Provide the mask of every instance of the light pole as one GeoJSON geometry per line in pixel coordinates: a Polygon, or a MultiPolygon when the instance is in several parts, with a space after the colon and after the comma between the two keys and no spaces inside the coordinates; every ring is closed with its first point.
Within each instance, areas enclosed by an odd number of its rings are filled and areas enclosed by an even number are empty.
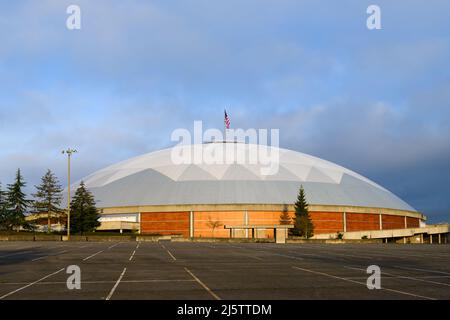
{"type": "Polygon", "coordinates": [[[70,240],[70,163],[71,157],[73,153],[77,153],[77,150],[68,148],[67,150],[63,150],[62,153],[63,154],[67,154],[68,160],[68,184],[67,203],[67,240],[70,240]]]}

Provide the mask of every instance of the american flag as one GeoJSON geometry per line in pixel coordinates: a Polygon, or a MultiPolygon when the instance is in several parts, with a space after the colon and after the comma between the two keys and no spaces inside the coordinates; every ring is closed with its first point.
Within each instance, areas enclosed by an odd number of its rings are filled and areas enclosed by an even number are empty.
{"type": "Polygon", "coordinates": [[[228,116],[226,110],[224,110],[224,121],[226,129],[229,129],[230,127],[230,121],[228,116]]]}

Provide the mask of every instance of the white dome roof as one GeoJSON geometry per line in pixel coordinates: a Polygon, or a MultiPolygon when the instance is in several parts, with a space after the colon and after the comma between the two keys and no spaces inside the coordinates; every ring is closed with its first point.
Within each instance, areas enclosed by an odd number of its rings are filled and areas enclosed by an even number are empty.
{"type": "Polygon", "coordinates": [[[212,163],[208,164],[203,161],[178,164],[174,162],[173,152],[177,147],[149,153],[113,165],[96,172],[83,179],[86,185],[94,194],[99,207],[112,207],[138,205],[194,204],[286,204],[295,202],[300,185],[304,186],[308,202],[317,205],[344,205],[386,208],[415,211],[413,208],[387,190],[368,179],[350,170],[330,162],[305,154],[289,150],[260,145],[223,142],[184,146],[177,150],[185,153],[196,150],[202,154],[217,155],[232,147],[236,154],[243,155],[247,161],[226,163],[212,163]],[[249,153],[256,150],[267,155],[278,156],[276,166],[279,170],[274,174],[265,176],[264,171],[268,169],[270,163],[258,161],[249,164],[249,153]]]}

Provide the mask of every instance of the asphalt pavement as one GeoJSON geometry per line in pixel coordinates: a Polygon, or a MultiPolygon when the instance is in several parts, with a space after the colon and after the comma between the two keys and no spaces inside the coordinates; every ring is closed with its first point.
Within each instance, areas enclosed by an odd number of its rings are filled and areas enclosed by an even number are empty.
{"type": "Polygon", "coordinates": [[[194,299],[235,300],[260,299],[264,300],[297,299],[450,299],[450,245],[350,244],[341,245],[323,244],[224,243],[195,242],[0,242],[0,299],[26,300],[41,299],[97,299],[118,300],[175,299],[185,300],[194,299]],[[366,273],[369,266],[379,267],[381,271],[380,289],[369,289],[367,285],[368,279],[373,273],[366,273]],[[80,273],[79,280],[72,272],[68,273],[69,266],[79,267],[80,273]],[[81,287],[69,289],[67,281],[73,285],[78,279],[81,287]]]}

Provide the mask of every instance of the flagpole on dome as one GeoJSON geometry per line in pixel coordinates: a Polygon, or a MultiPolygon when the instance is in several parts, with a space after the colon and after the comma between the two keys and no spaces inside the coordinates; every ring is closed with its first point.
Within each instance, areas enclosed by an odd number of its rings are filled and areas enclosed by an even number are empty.
{"type": "Polygon", "coordinates": [[[229,129],[230,125],[230,121],[228,115],[226,111],[226,109],[224,109],[224,141],[226,144],[227,140],[227,129],[229,129]]]}
{"type": "Polygon", "coordinates": [[[226,109],[224,109],[224,125],[223,123],[224,127],[224,136],[223,141],[225,144],[226,140],[226,121],[225,123],[226,115],[226,109]]]}

